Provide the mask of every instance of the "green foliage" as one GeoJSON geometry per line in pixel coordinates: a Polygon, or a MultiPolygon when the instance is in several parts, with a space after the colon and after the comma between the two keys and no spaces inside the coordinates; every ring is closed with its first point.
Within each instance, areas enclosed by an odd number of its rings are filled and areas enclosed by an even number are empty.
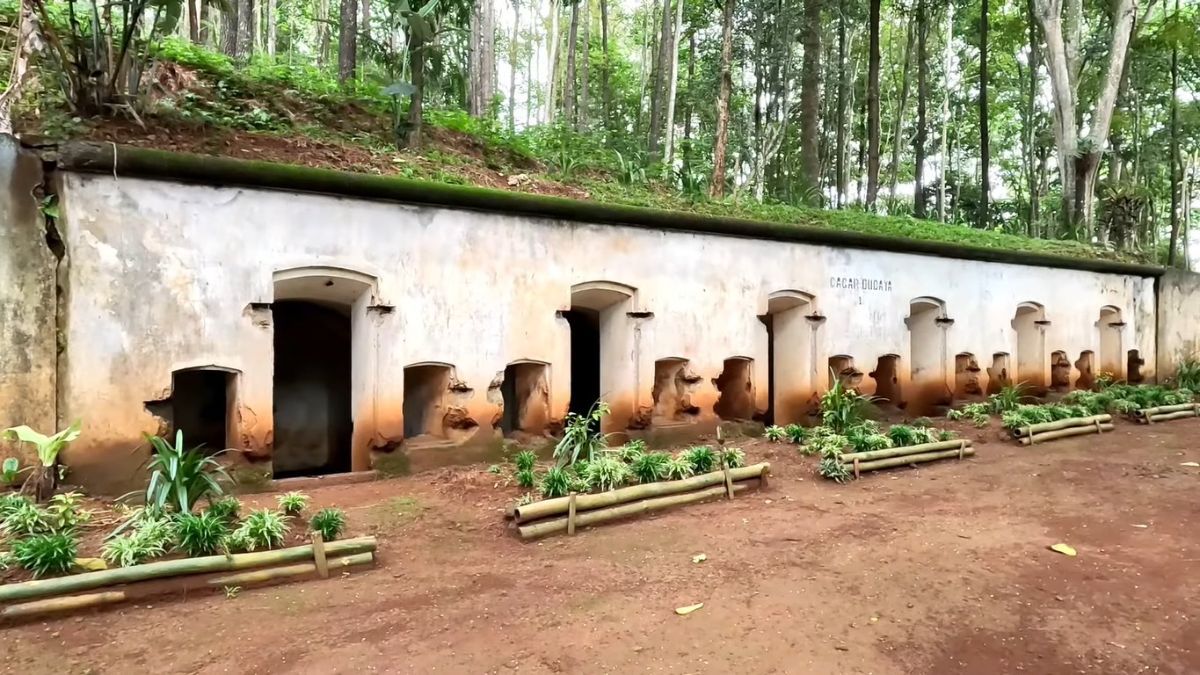
{"type": "Polygon", "coordinates": [[[541,493],[544,498],[550,498],[566,496],[570,492],[571,484],[570,475],[566,469],[557,466],[550,468],[542,478],[540,483],[541,493]]]}
{"type": "Polygon", "coordinates": [[[32,502],[28,498],[23,495],[12,493],[0,495],[0,524],[10,515],[17,510],[28,506],[34,506],[32,502]]]}
{"type": "Polygon", "coordinates": [[[0,528],[7,536],[12,538],[47,533],[51,531],[49,516],[46,512],[31,502],[25,501],[20,503],[14,503],[7,506],[8,514],[0,524],[0,528]]]}
{"type": "Polygon", "coordinates": [[[72,534],[61,533],[36,534],[14,542],[11,549],[12,558],[20,567],[33,573],[34,578],[70,572],[73,567],[77,552],[77,542],[72,534]]]}
{"type": "Polygon", "coordinates": [[[711,446],[694,446],[683,452],[681,456],[691,464],[693,474],[697,475],[711,472],[715,468],[717,461],[717,457],[711,446]]]}
{"type": "Polygon", "coordinates": [[[829,456],[822,458],[818,467],[818,473],[823,477],[841,484],[848,482],[853,478],[853,474],[850,468],[843,464],[838,456],[829,456]]]}
{"type": "Polygon", "coordinates": [[[988,426],[992,409],[991,403],[971,403],[965,405],[960,408],[950,410],[947,414],[947,418],[951,420],[966,420],[971,422],[975,427],[980,428],[988,426]]]}
{"type": "Polygon", "coordinates": [[[926,428],[916,427],[905,425],[894,425],[888,431],[888,435],[894,447],[902,447],[923,444],[933,442],[936,437],[935,433],[926,428]]]}
{"type": "Polygon", "coordinates": [[[746,459],[744,451],[739,448],[725,448],[722,453],[722,459],[725,465],[730,468],[737,468],[745,466],[746,459]]]}
{"type": "Polygon", "coordinates": [[[1175,375],[1173,379],[1174,384],[1179,388],[1194,391],[1200,391],[1200,359],[1186,359],[1177,365],[1175,375]]]}
{"type": "Polygon", "coordinates": [[[634,439],[617,449],[617,453],[621,460],[627,463],[632,463],[639,457],[646,453],[648,448],[646,442],[641,439],[634,439]]]}
{"type": "Polygon", "coordinates": [[[208,507],[204,510],[229,525],[234,524],[238,519],[241,509],[241,502],[235,497],[231,495],[227,495],[218,499],[210,501],[208,507]]]}
{"type": "Polygon", "coordinates": [[[107,541],[103,547],[101,555],[109,564],[121,567],[128,567],[140,564],[162,555],[165,551],[165,547],[152,537],[145,537],[136,532],[121,535],[107,541]]]}
{"type": "Polygon", "coordinates": [[[235,535],[243,538],[248,544],[249,550],[270,549],[281,546],[290,528],[289,523],[290,517],[274,511],[264,509],[254,511],[245,518],[239,528],[235,531],[235,535]]]}
{"type": "Polygon", "coordinates": [[[784,433],[790,442],[799,445],[804,444],[810,433],[807,428],[798,424],[788,424],[784,429],[784,433]]]}
{"type": "Polygon", "coordinates": [[[7,485],[15,485],[21,473],[31,470],[32,467],[21,468],[19,459],[15,457],[9,457],[4,459],[2,464],[0,464],[0,483],[7,485]]]}
{"type": "Polygon", "coordinates": [[[639,483],[650,483],[664,480],[668,475],[668,469],[671,458],[669,454],[662,452],[648,452],[639,456],[630,463],[630,470],[639,483]]]}
{"type": "Polygon", "coordinates": [[[868,400],[846,385],[844,381],[831,371],[833,384],[821,397],[820,406],[822,417],[822,424],[837,432],[841,433],[862,420],[862,406],[868,400]]]}
{"type": "Polygon", "coordinates": [[[24,425],[7,428],[0,435],[0,439],[24,442],[34,445],[39,460],[42,466],[47,468],[55,466],[58,460],[58,456],[65,447],[81,435],[81,421],[76,420],[71,426],[51,436],[45,436],[24,425]]]}
{"type": "Polygon", "coordinates": [[[301,514],[308,505],[310,501],[309,496],[301,492],[293,491],[277,496],[277,503],[280,510],[285,514],[289,516],[297,516],[301,514]]]}
{"type": "Polygon", "coordinates": [[[530,489],[535,486],[537,478],[536,473],[531,469],[520,469],[514,473],[514,478],[518,486],[524,489],[530,489]]]}
{"type": "Polygon", "coordinates": [[[564,436],[555,447],[553,455],[560,466],[569,466],[582,458],[590,462],[594,461],[598,453],[606,447],[606,438],[594,429],[599,429],[602,418],[609,413],[608,404],[601,402],[596,402],[585,416],[574,413],[568,413],[564,422],[564,436]]]}
{"type": "Polygon", "coordinates": [[[688,478],[695,474],[690,460],[682,456],[673,456],[665,463],[664,467],[668,479],[673,480],[679,480],[688,478]]]}
{"type": "Polygon", "coordinates": [[[637,158],[627,160],[620,152],[614,151],[617,165],[616,172],[616,176],[619,183],[626,186],[637,185],[641,185],[647,182],[646,171],[637,158]]]}
{"type": "Polygon", "coordinates": [[[584,477],[592,488],[601,491],[613,490],[625,484],[632,475],[629,466],[614,457],[606,456],[594,460],[589,463],[584,477]]]}
{"type": "Polygon", "coordinates": [[[214,457],[205,454],[198,448],[184,449],[182,431],[177,431],[174,444],[156,436],[146,436],[154,451],[148,464],[151,474],[145,497],[146,504],[159,509],[174,508],[180,513],[190,512],[196,502],[203,498],[219,496],[223,492],[219,479],[229,480],[226,471],[214,457]]]}
{"type": "Polygon", "coordinates": [[[1016,409],[1023,398],[1023,384],[1004,386],[1001,391],[988,397],[988,401],[992,414],[998,414],[1016,409]]]}
{"type": "Polygon", "coordinates": [[[801,450],[807,455],[818,454],[824,457],[839,455],[844,447],[849,444],[848,438],[825,426],[812,428],[807,444],[801,450]]]}
{"type": "Polygon", "coordinates": [[[862,423],[846,430],[845,437],[846,441],[853,452],[866,452],[893,447],[893,440],[887,435],[881,434],[875,424],[862,423]]]}
{"type": "Polygon", "coordinates": [[[180,514],[176,519],[176,535],[178,548],[190,557],[208,556],[217,554],[229,532],[227,521],[218,514],[208,510],[198,515],[190,513],[180,514]]]}
{"type": "Polygon", "coordinates": [[[514,456],[513,461],[517,471],[525,470],[530,471],[534,469],[537,461],[537,457],[535,453],[529,450],[522,450],[514,456]]]}
{"type": "Polygon", "coordinates": [[[77,492],[71,492],[52,496],[45,510],[48,525],[51,531],[58,532],[74,532],[78,526],[89,521],[92,513],[80,509],[81,494],[77,492]]]}
{"type": "Polygon", "coordinates": [[[772,442],[779,442],[786,438],[787,438],[787,433],[783,426],[772,425],[765,428],[763,437],[772,442]]]}
{"type": "Polygon", "coordinates": [[[320,534],[324,541],[334,541],[344,532],[346,525],[346,517],[342,510],[334,508],[324,508],[314,514],[309,523],[311,530],[320,534]]]}

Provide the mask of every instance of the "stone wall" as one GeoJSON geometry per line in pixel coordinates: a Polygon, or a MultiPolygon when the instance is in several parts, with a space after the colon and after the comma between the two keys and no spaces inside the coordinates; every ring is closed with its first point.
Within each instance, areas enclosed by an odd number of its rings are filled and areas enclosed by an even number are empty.
{"type": "Polygon", "coordinates": [[[1174,375],[1175,367],[1182,361],[1189,359],[1200,359],[1200,275],[1189,272],[1170,270],[1158,279],[1157,298],[1158,330],[1157,335],[1157,370],[1159,377],[1165,379],[1174,375]]]}

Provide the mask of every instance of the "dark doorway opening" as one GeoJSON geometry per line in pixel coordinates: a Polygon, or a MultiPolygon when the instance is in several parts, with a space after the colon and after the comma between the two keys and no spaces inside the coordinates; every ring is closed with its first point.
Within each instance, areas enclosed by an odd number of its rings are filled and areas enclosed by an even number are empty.
{"type": "Polygon", "coordinates": [[[502,386],[503,414],[501,421],[502,433],[507,436],[515,432],[539,433],[543,431],[548,419],[549,394],[545,364],[530,362],[510,363],[506,368],[502,386]]]}
{"type": "Polygon", "coordinates": [[[273,467],[275,477],[311,476],[350,471],[352,430],[351,395],[351,324],[347,309],[305,301],[286,300],[273,303],[275,368],[274,377],[274,442],[273,467]]]}
{"type": "Polygon", "coordinates": [[[569,406],[569,411],[580,415],[586,415],[601,396],[601,370],[599,312],[593,309],[574,309],[562,313],[570,328],[571,362],[571,392],[569,406]]]}
{"type": "MultiPolygon", "coordinates": [[[[189,448],[200,446],[208,453],[215,453],[229,447],[229,410],[233,395],[234,375],[228,371],[205,369],[175,371],[172,378],[171,419],[173,431],[182,431],[185,446],[189,448]]],[[[173,434],[168,440],[173,441],[173,434]]]]}

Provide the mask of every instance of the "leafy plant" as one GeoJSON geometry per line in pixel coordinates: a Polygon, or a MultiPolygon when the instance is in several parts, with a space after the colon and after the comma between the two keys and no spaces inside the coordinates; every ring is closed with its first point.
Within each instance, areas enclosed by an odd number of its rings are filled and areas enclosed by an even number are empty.
{"type": "Polygon", "coordinates": [[[151,537],[143,536],[137,532],[123,534],[105,543],[101,555],[108,563],[121,567],[128,567],[141,564],[164,553],[165,549],[162,544],[151,537]]]}
{"type": "Polygon", "coordinates": [[[530,489],[534,487],[537,481],[537,477],[535,473],[532,469],[522,469],[515,472],[514,478],[518,486],[525,489],[530,489]]]}
{"type": "Polygon", "coordinates": [[[631,475],[629,466],[614,457],[601,457],[589,463],[585,477],[589,485],[598,490],[603,491],[612,490],[620,487],[628,481],[631,475]]]}
{"type": "Polygon", "coordinates": [[[280,509],[283,513],[289,516],[297,516],[306,509],[310,501],[309,496],[301,492],[293,491],[277,496],[277,502],[280,509]]]}
{"type": "Polygon", "coordinates": [[[801,449],[806,454],[818,454],[824,457],[832,456],[841,452],[849,443],[846,437],[825,426],[813,428],[806,445],[801,449]]]}
{"type": "Polygon", "coordinates": [[[560,466],[569,466],[582,458],[590,462],[594,461],[599,452],[606,447],[606,438],[597,431],[592,430],[599,428],[602,418],[609,413],[608,404],[601,402],[596,402],[585,416],[568,412],[564,424],[564,436],[555,447],[553,455],[560,466]]]}
{"type": "Polygon", "coordinates": [[[240,514],[241,507],[241,503],[235,496],[228,495],[215,500],[211,500],[205,512],[210,513],[230,526],[236,522],[240,514]]]}
{"type": "Polygon", "coordinates": [[[226,520],[211,510],[207,510],[198,515],[190,513],[181,514],[177,517],[175,529],[178,547],[190,557],[210,556],[218,553],[224,540],[229,533],[229,527],[226,520]]]}
{"type": "Polygon", "coordinates": [[[646,182],[646,172],[644,168],[640,163],[639,158],[635,157],[627,160],[620,152],[614,151],[617,164],[617,169],[616,174],[619,182],[623,185],[640,185],[646,182]]]}
{"type": "Polygon", "coordinates": [[[532,471],[536,465],[537,457],[535,453],[529,450],[522,450],[515,455],[513,460],[517,472],[524,470],[532,471]]]}
{"type": "Polygon", "coordinates": [[[38,534],[47,533],[51,531],[49,516],[45,511],[33,503],[26,501],[25,502],[12,505],[8,514],[0,524],[0,530],[10,537],[23,537],[38,534]]]}
{"type": "Polygon", "coordinates": [[[15,511],[25,506],[33,506],[32,502],[24,495],[16,494],[5,494],[0,496],[0,524],[6,519],[15,511]]]}
{"type": "Polygon", "coordinates": [[[979,402],[965,405],[958,409],[952,409],[947,414],[947,418],[951,420],[966,420],[971,422],[975,427],[980,428],[988,426],[992,409],[990,403],[977,403],[979,402]]]}
{"type": "Polygon", "coordinates": [[[668,466],[671,459],[669,454],[662,452],[650,452],[637,457],[630,465],[631,472],[637,479],[639,483],[650,483],[660,481],[668,476],[668,466]]]}
{"type": "Polygon", "coordinates": [[[1001,391],[988,397],[988,401],[992,414],[1000,414],[1004,412],[1016,409],[1023,397],[1023,382],[1015,385],[1009,385],[1002,388],[1001,391]]]}
{"type": "Polygon", "coordinates": [[[80,499],[82,495],[76,491],[52,496],[45,510],[48,524],[51,530],[57,532],[73,532],[81,524],[88,522],[92,516],[90,512],[80,510],[80,499]]]}
{"type": "Polygon", "coordinates": [[[737,468],[745,465],[745,452],[739,448],[725,448],[722,453],[722,458],[725,465],[729,468],[737,468]]]}
{"type": "Polygon", "coordinates": [[[874,425],[860,424],[848,429],[845,436],[848,445],[856,452],[866,452],[893,447],[893,440],[888,436],[880,433],[874,425]]]}
{"type": "Polygon", "coordinates": [[[717,462],[717,456],[711,447],[707,446],[695,446],[683,452],[682,455],[691,465],[694,474],[700,474],[707,473],[713,470],[717,462]]]}
{"type": "Polygon", "coordinates": [[[805,427],[799,424],[790,424],[784,427],[784,432],[789,441],[800,446],[805,443],[809,435],[809,430],[805,427]]]}
{"type": "Polygon", "coordinates": [[[787,433],[783,427],[776,425],[772,425],[765,428],[763,437],[772,442],[779,442],[787,437],[787,433]]]}
{"type": "Polygon", "coordinates": [[[239,527],[228,534],[221,543],[221,548],[226,552],[231,554],[247,552],[253,550],[253,542],[250,540],[249,533],[239,527]]]}
{"type": "Polygon", "coordinates": [[[937,433],[937,441],[945,441],[954,440],[958,436],[955,432],[948,430],[939,430],[937,433]]]}
{"type": "Polygon", "coordinates": [[[822,425],[840,433],[862,420],[862,406],[869,400],[847,386],[845,382],[831,370],[833,385],[821,397],[820,406],[822,417],[822,425]]]}
{"type": "Polygon", "coordinates": [[[1181,389],[1187,389],[1193,391],[1200,391],[1200,359],[1192,358],[1184,360],[1177,365],[1175,375],[1173,379],[1175,385],[1181,389]]]}
{"type": "Polygon", "coordinates": [[[134,527],[134,533],[152,547],[159,547],[167,551],[174,546],[177,534],[177,524],[175,518],[163,511],[152,509],[147,509],[142,512],[134,527]]]}
{"type": "Polygon", "coordinates": [[[146,504],[161,509],[176,508],[180,514],[190,512],[196,502],[203,498],[222,495],[223,491],[218,479],[228,479],[227,472],[214,457],[205,454],[198,448],[184,449],[182,431],[177,431],[174,444],[168,443],[165,439],[155,436],[146,436],[155,451],[148,464],[151,474],[145,497],[146,504]]]}
{"type": "Polygon", "coordinates": [[[540,485],[541,493],[544,498],[550,498],[566,496],[570,492],[571,486],[570,475],[567,470],[561,467],[551,467],[543,477],[540,485]]]}
{"type": "Polygon", "coordinates": [[[647,445],[645,441],[641,439],[634,439],[617,449],[617,453],[620,459],[627,463],[631,463],[647,452],[647,445]]]}
{"type": "Polygon", "coordinates": [[[915,427],[907,425],[894,425],[888,431],[888,436],[895,447],[903,447],[924,444],[934,441],[935,435],[927,428],[915,427]]]}
{"type": "Polygon", "coordinates": [[[682,456],[673,456],[664,465],[667,477],[672,480],[680,480],[688,478],[695,474],[692,463],[686,458],[682,456]]]}
{"type": "Polygon", "coordinates": [[[7,428],[0,434],[0,438],[34,444],[40,464],[35,491],[37,501],[41,502],[48,498],[56,490],[59,474],[57,468],[59,455],[66,446],[81,435],[81,422],[77,420],[71,426],[51,436],[45,436],[24,425],[7,428]]]}
{"type": "Polygon", "coordinates": [[[234,534],[240,533],[249,544],[249,550],[270,549],[280,546],[289,530],[289,517],[275,511],[263,509],[252,512],[244,520],[234,534]]]}
{"type": "Polygon", "coordinates": [[[314,514],[309,523],[311,530],[320,534],[323,540],[328,541],[336,540],[344,532],[346,525],[346,517],[342,510],[334,508],[324,508],[314,514]]]}
{"type": "Polygon", "coordinates": [[[13,542],[11,553],[13,560],[21,567],[33,573],[36,579],[47,575],[67,573],[73,568],[77,551],[77,542],[72,534],[61,533],[36,534],[13,542]]]}
{"type": "Polygon", "coordinates": [[[823,477],[841,484],[845,483],[852,479],[853,475],[851,469],[841,462],[840,458],[835,456],[823,458],[818,467],[818,473],[823,477]]]}
{"type": "Polygon", "coordinates": [[[16,484],[18,479],[22,473],[32,470],[32,467],[21,468],[19,459],[15,457],[7,457],[0,466],[0,482],[10,486],[16,484]]]}

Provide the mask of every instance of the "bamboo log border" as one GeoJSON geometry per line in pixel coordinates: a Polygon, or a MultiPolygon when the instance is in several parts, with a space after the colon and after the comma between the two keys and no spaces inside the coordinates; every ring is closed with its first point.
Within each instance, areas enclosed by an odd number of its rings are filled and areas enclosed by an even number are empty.
{"type": "Polygon", "coordinates": [[[1114,429],[1114,425],[1110,423],[1097,423],[1092,425],[1085,425],[1040,433],[1034,436],[1027,436],[1018,438],[1018,443],[1023,446],[1028,446],[1058,439],[1076,436],[1110,432],[1114,429]]]}
{"type": "Polygon", "coordinates": [[[1147,424],[1191,417],[1200,417],[1200,403],[1190,403],[1153,407],[1134,411],[1134,419],[1141,423],[1147,424]]]}
{"type": "Polygon", "coordinates": [[[1072,418],[1014,428],[1010,431],[1014,438],[1029,437],[1039,435],[1045,432],[1055,431],[1084,426],[1093,426],[1098,422],[1102,424],[1111,423],[1112,417],[1108,414],[1100,414],[1091,416],[1072,418]]]}
{"type": "Polygon", "coordinates": [[[910,446],[905,446],[853,453],[845,453],[840,456],[841,463],[852,466],[855,478],[859,478],[864,472],[954,458],[961,459],[976,455],[972,442],[967,439],[954,439],[910,446]]]}

